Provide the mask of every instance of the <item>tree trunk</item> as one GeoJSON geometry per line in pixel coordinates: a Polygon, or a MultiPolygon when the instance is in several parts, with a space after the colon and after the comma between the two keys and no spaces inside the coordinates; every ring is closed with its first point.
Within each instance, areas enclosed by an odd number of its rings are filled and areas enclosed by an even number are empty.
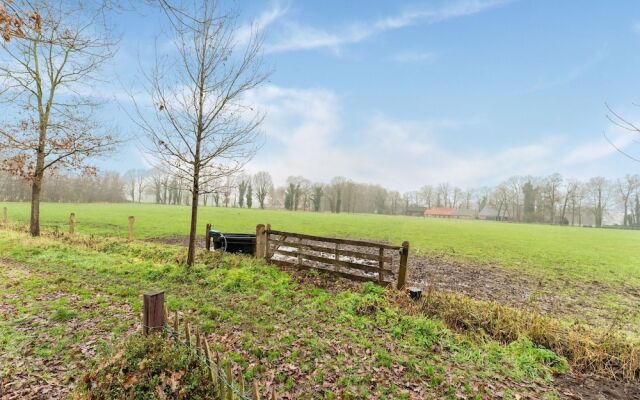
{"type": "Polygon", "coordinates": [[[31,236],[40,236],[40,224],[39,222],[40,200],[42,185],[42,176],[35,176],[32,184],[31,207],[30,228],[30,232],[31,236]]]}
{"type": "Polygon", "coordinates": [[[190,231],[188,252],[187,261],[187,265],[189,268],[193,265],[195,258],[195,250],[197,230],[197,225],[198,203],[199,199],[198,186],[198,177],[194,177],[194,189],[192,193],[191,214],[191,222],[190,231]]]}

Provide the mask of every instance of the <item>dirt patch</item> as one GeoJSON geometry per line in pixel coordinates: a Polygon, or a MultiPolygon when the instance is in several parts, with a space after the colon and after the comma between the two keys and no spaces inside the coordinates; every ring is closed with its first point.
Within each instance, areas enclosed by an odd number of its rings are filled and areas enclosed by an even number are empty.
{"type": "Polygon", "coordinates": [[[631,305],[640,303],[640,294],[638,288],[630,286],[620,286],[616,287],[599,282],[584,282],[542,278],[496,266],[484,265],[469,265],[432,258],[419,257],[412,255],[409,260],[408,281],[415,285],[425,287],[432,286],[439,290],[460,293],[479,300],[493,301],[529,311],[564,319],[568,318],[593,327],[603,327],[637,333],[638,329],[634,322],[639,316],[637,308],[631,305]],[[629,304],[627,308],[623,305],[617,308],[605,307],[601,299],[614,295],[629,304]]]}
{"type": "Polygon", "coordinates": [[[640,387],[636,384],[620,382],[594,375],[567,374],[556,377],[554,381],[556,389],[563,398],[574,400],[621,400],[640,399],[640,387]]]}
{"type": "MultiPolygon", "coordinates": [[[[146,241],[156,243],[160,243],[172,245],[178,245],[187,247],[189,243],[189,237],[187,236],[176,235],[172,236],[146,239],[146,241]]],[[[200,235],[196,236],[196,249],[205,249],[206,245],[205,242],[205,238],[200,235]]]]}

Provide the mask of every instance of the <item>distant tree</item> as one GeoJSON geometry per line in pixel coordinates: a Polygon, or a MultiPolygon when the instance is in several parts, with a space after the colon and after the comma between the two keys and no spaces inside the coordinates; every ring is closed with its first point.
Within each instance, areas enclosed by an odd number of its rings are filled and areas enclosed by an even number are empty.
{"type": "Polygon", "coordinates": [[[640,186],[640,176],[636,175],[627,175],[622,179],[618,179],[615,184],[616,189],[616,193],[620,201],[623,206],[623,225],[626,226],[631,224],[629,212],[629,205],[632,194],[637,191],[640,186]]]}
{"type": "Polygon", "coordinates": [[[312,189],[313,191],[312,195],[311,200],[313,204],[313,209],[315,212],[319,212],[321,207],[323,195],[323,185],[319,184],[315,184],[312,189]]]}
{"type": "Polygon", "coordinates": [[[244,206],[245,197],[247,189],[248,188],[250,184],[248,180],[242,179],[241,179],[238,184],[238,203],[240,208],[243,208],[244,206]]]}
{"type": "Polygon", "coordinates": [[[247,208],[252,208],[253,200],[253,192],[251,183],[249,183],[247,188],[246,197],[247,208]]]}
{"type": "Polygon", "coordinates": [[[596,227],[602,227],[604,213],[606,207],[608,191],[608,181],[603,177],[594,177],[589,180],[589,191],[591,196],[592,204],[592,208],[595,219],[595,223],[596,227]]]}
{"type": "Polygon", "coordinates": [[[535,189],[530,179],[523,185],[522,192],[523,190],[524,204],[523,210],[524,216],[524,222],[530,223],[535,221],[535,189]]]}
{"type": "Polygon", "coordinates": [[[135,202],[135,198],[137,183],[137,170],[130,170],[125,174],[125,178],[127,183],[127,189],[130,200],[132,203],[135,202]]]}
{"type": "Polygon", "coordinates": [[[330,187],[333,193],[334,207],[333,205],[332,209],[335,213],[339,213],[342,211],[343,193],[347,180],[343,177],[336,177],[332,179],[330,187]]]}
{"type": "Polygon", "coordinates": [[[269,195],[273,188],[273,184],[271,176],[268,172],[264,171],[260,171],[253,176],[253,184],[255,188],[256,196],[258,200],[260,208],[263,209],[265,208],[265,203],[266,199],[269,195]]]}
{"type": "Polygon", "coordinates": [[[432,208],[433,204],[432,205],[434,191],[433,187],[430,185],[423,185],[419,191],[420,195],[422,204],[427,208],[432,208]]]}

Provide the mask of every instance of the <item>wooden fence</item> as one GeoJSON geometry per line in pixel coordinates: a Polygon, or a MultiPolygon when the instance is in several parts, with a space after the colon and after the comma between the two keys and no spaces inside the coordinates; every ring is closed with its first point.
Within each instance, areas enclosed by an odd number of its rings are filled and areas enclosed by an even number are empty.
{"type": "Polygon", "coordinates": [[[405,287],[409,247],[409,243],[405,241],[401,246],[366,241],[331,238],[274,230],[268,225],[257,225],[256,230],[256,258],[264,258],[269,262],[278,265],[302,269],[316,269],[353,280],[364,281],[370,281],[386,286],[395,283],[397,288],[401,289],[405,287]]]}

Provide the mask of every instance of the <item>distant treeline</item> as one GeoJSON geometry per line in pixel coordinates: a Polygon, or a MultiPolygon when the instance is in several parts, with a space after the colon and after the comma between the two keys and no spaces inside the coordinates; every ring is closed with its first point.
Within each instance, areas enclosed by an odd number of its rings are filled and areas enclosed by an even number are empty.
{"type": "MultiPolygon", "coordinates": [[[[49,202],[81,202],[85,203],[98,202],[121,202],[126,201],[124,194],[124,181],[118,173],[110,172],[96,175],[84,175],[80,176],[61,174],[50,174],[44,182],[43,191],[41,200],[49,202]]],[[[31,201],[31,186],[29,182],[20,177],[13,176],[6,173],[0,173],[0,201],[31,201]]]]}
{"type": "MultiPolygon", "coordinates": [[[[596,177],[583,181],[563,178],[559,173],[544,177],[514,176],[493,187],[462,188],[446,183],[422,186],[419,190],[402,193],[374,184],[358,183],[343,177],[335,177],[328,183],[313,182],[301,176],[290,176],[284,186],[274,186],[270,173],[262,171],[254,175],[242,174],[209,183],[202,188],[201,202],[203,206],[280,208],[296,211],[371,213],[395,215],[422,215],[425,209],[439,208],[461,210],[467,215],[492,215],[491,219],[520,222],[597,226],[616,225],[627,227],[640,227],[640,175],[630,175],[614,180],[596,177]]],[[[43,200],[54,202],[152,202],[160,204],[189,205],[188,183],[164,173],[146,170],[131,170],[122,176],[112,172],[89,176],[53,174],[45,181],[43,200]]],[[[23,179],[0,173],[0,201],[28,201],[30,197],[30,185],[23,179]]]]}

